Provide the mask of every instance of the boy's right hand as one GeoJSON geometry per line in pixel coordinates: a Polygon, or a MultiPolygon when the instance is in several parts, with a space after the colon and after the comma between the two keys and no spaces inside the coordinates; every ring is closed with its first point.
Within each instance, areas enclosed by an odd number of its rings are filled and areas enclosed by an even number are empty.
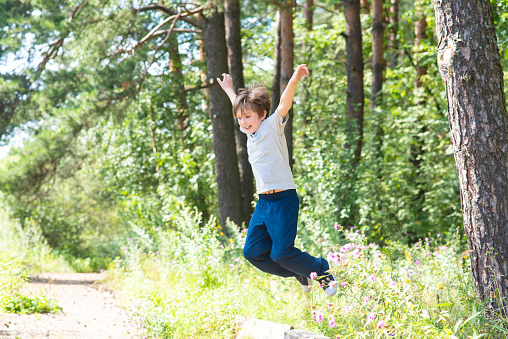
{"type": "Polygon", "coordinates": [[[222,89],[223,89],[227,94],[228,90],[233,90],[233,84],[232,77],[228,74],[224,73],[222,74],[223,78],[224,79],[217,78],[217,80],[222,89]]]}

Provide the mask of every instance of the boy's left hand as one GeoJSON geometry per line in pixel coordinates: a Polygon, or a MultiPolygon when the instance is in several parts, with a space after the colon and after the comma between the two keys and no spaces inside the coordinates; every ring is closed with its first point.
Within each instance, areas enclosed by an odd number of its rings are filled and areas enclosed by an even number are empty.
{"type": "Polygon", "coordinates": [[[305,74],[308,78],[310,76],[310,72],[306,65],[307,64],[302,64],[298,66],[292,77],[296,82],[299,82],[305,74]]]}

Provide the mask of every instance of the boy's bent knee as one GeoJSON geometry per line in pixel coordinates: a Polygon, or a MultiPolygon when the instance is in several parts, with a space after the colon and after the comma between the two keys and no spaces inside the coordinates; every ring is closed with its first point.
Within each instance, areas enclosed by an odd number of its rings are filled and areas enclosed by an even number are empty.
{"type": "Polygon", "coordinates": [[[269,257],[268,256],[266,253],[262,253],[258,251],[256,251],[252,248],[244,247],[243,251],[243,255],[246,260],[251,261],[258,261],[265,260],[269,257]]]}
{"type": "Polygon", "coordinates": [[[289,252],[283,252],[279,253],[272,253],[270,256],[270,257],[273,261],[277,263],[282,264],[287,261],[292,259],[294,257],[293,253],[289,252]]]}

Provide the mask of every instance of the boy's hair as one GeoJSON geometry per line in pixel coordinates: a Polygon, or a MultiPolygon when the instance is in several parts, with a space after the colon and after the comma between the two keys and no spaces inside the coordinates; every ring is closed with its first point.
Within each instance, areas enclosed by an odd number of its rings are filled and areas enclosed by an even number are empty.
{"type": "Polygon", "coordinates": [[[233,105],[233,112],[235,117],[238,117],[238,114],[241,114],[247,110],[251,110],[257,113],[261,119],[265,110],[267,113],[267,117],[270,113],[271,101],[271,95],[262,83],[258,83],[256,84],[251,84],[248,89],[240,89],[238,94],[235,99],[233,105]]]}

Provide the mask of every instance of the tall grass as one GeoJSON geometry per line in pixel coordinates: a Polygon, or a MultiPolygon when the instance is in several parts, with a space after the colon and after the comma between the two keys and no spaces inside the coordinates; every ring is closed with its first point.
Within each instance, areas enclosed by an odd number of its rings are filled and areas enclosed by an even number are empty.
{"type": "Polygon", "coordinates": [[[52,270],[69,271],[69,267],[62,258],[54,254],[52,250],[43,240],[40,230],[34,225],[24,231],[19,224],[9,218],[7,209],[0,203],[0,312],[17,313],[58,313],[61,309],[55,301],[42,294],[36,295],[27,295],[22,292],[23,287],[27,284],[28,274],[44,270],[52,270]]]}
{"type": "Polygon", "coordinates": [[[47,243],[42,235],[41,229],[35,222],[31,221],[26,224],[29,226],[23,229],[19,222],[10,218],[8,207],[0,202],[0,250],[6,252],[15,253],[20,260],[24,268],[28,274],[43,272],[69,272],[74,271],[63,256],[57,254],[47,243]]]}
{"type": "Polygon", "coordinates": [[[322,254],[328,258],[337,281],[339,291],[335,297],[329,299],[316,282],[310,295],[304,294],[296,280],[267,275],[255,269],[242,258],[241,254],[245,233],[232,228],[233,237],[228,239],[214,226],[213,220],[203,227],[198,213],[186,210],[165,230],[158,229],[151,234],[138,229],[138,236],[130,239],[123,249],[124,257],[115,261],[115,268],[109,272],[110,282],[124,301],[131,305],[132,320],[136,325],[138,336],[152,338],[230,338],[234,336],[234,315],[244,315],[291,325],[335,338],[498,338],[506,336],[505,320],[485,316],[484,308],[473,292],[469,261],[459,257],[463,249],[456,239],[446,241],[437,236],[433,239],[426,239],[410,247],[392,241],[382,248],[374,244],[366,244],[364,234],[339,228],[333,232],[341,232],[342,243],[322,254]]]}

